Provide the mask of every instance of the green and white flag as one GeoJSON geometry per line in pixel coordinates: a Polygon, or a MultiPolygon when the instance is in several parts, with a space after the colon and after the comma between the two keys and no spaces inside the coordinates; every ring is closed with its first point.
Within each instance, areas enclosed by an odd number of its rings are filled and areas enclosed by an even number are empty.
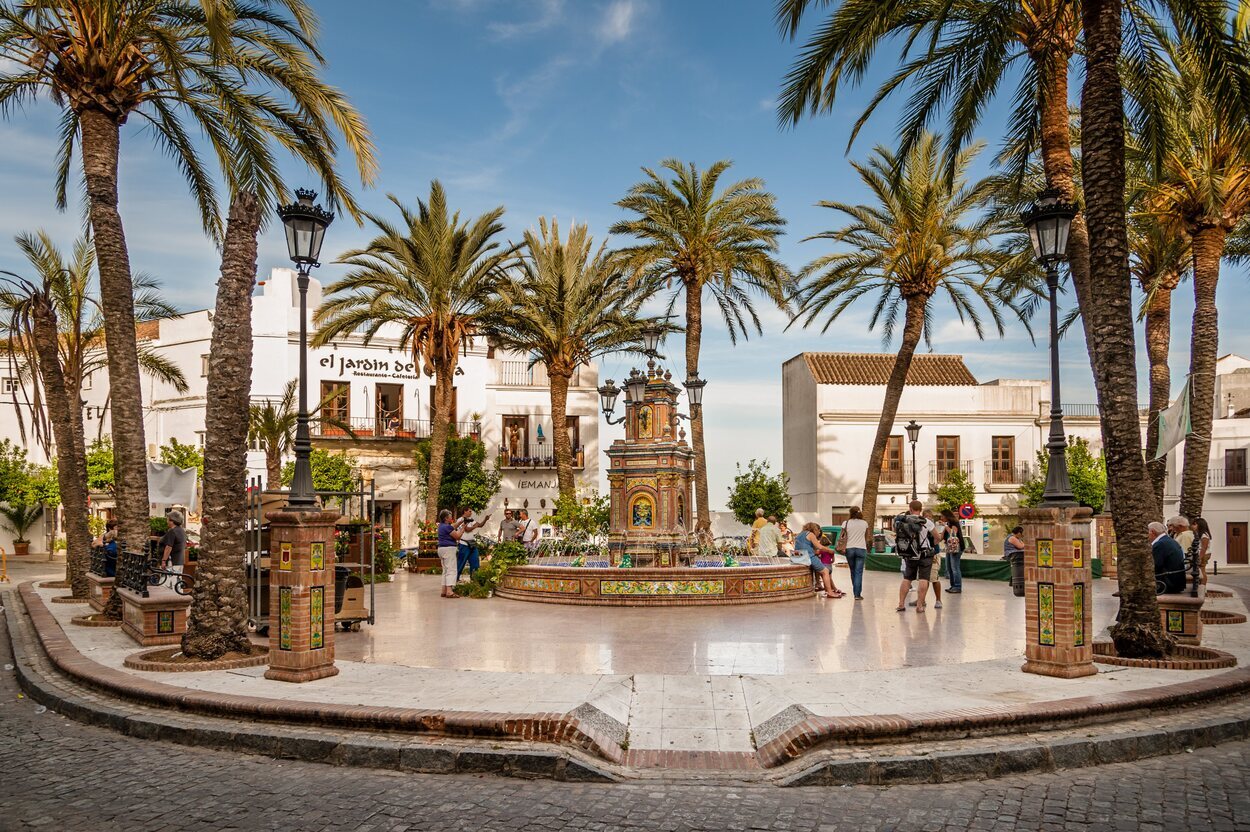
{"type": "Polygon", "coordinates": [[[1181,443],[1192,431],[1190,412],[1190,383],[1188,377],[1181,392],[1172,404],[1158,415],[1159,423],[1158,444],[1155,451],[1154,460],[1163,457],[1171,449],[1181,443]]]}

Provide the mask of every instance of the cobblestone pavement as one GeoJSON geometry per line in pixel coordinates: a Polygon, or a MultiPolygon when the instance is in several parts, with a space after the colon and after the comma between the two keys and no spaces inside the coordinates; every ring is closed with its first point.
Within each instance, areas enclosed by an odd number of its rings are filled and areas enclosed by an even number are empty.
{"type": "Polygon", "coordinates": [[[0,830],[54,830],[61,832],[168,830],[480,830],[870,830],[1000,830],[1004,829],[1209,830],[1250,829],[1250,743],[1234,743],[1174,757],[1052,774],[935,786],[855,787],[824,789],[782,789],[770,786],[590,785],[466,776],[412,775],[261,758],[139,740],[70,721],[19,696],[12,670],[0,675],[0,830]]]}

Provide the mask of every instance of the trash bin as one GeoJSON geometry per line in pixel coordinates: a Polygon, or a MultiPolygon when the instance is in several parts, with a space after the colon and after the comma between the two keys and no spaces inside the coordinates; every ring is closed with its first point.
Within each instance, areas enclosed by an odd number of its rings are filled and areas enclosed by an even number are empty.
{"type": "Polygon", "coordinates": [[[336,615],[341,611],[343,604],[344,596],[348,579],[351,574],[351,570],[347,567],[335,566],[335,611],[336,615]]]}
{"type": "Polygon", "coordinates": [[[873,552],[879,554],[883,554],[887,552],[887,543],[885,535],[881,533],[876,533],[873,537],[873,552]]]}
{"type": "Polygon", "coordinates": [[[1025,593],[1024,564],[1024,552],[1017,552],[1012,554],[1010,558],[1011,572],[1011,582],[1013,593],[1016,597],[1024,597],[1025,593]]]}

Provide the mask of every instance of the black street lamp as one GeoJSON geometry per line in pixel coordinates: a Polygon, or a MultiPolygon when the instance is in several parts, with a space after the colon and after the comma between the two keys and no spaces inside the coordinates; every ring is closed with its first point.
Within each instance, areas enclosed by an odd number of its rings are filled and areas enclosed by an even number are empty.
{"type": "Polygon", "coordinates": [[[290,259],[296,264],[300,304],[299,405],[294,446],[295,460],[292,482],[286,506],[288,510],[305,511],[318,509],[318,503],[312,479],[310,460],[311,446],[307,400],[307,327],[306,300],[311,268],[320,266],[319,256],[326,229],[334,219],[334,214],[314,204],[317,193],[299,188],[296,192],[297,202],[277,209],[284,226],[290,259]]]}
{"type": "Polygon", "coordinates": [[[1066,462],[1066,441],[1061,400],[1058,341],[1058,314],[1057,305],[1058,267],[1067,257],[1067,245],[1071,223],[1078,210],[1076,203],[1062,202],[1060,191],[1048,189],[1041,192],[1032,208],[1022,214],[1021,218],[1029,233],[1036,257],[1046,272],[1050,313],[1051,417],[1047,447],[1049,451],[1048,473],[1041,506],[1073,506],[1077,504],[1073,495],[1066,462]]]}
{"type": "Polygon", "coordinates": [[[697,374],[691,374],[685,381],[683,385],[686,390],[691,410],[691,416],[695,415],[702,402],[703,390],[708,381],[700,378],[697,374]]]}
{"type": "Polygon", "coordinates": [[[918,500],[916,461],[916,446],[919,434],[922,426],[913,419],[904,427],[911,445],[911,460],[912,488],[911,501],[918,500]]]}
{"type": "Polygon", "coordinates": [[[618,397],[622,390],[617,387],[612,379],[608,379],[606,383],[598,388],[601,410],[608,424],[613,425],[622,423],[625,419],[623,416],[615,420],[611,417],[618,397]]]}

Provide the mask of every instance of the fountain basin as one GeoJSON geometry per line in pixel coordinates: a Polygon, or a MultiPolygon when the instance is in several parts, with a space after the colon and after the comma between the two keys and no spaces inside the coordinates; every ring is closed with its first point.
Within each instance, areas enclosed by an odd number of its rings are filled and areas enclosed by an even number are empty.
{"type": "Polygon", "coordinates": [[[604,566],[563,566],[527,565],[511,567],[496,588],[495,595],[508,599],[577,605],[630,606],[681,606],[766,603],[811,598],[815,591],[810,568],[781,561],[774,564],[708,567],[650,567],[624,568],[604,566]]]}

